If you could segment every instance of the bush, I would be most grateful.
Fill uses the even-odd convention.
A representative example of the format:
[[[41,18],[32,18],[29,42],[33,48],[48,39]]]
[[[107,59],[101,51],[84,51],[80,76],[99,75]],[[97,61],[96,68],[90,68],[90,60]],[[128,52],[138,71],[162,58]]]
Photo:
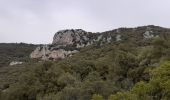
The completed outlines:
[[[92,96],[92,100],[104,100],[104,98],[100,95],[95,94]]]

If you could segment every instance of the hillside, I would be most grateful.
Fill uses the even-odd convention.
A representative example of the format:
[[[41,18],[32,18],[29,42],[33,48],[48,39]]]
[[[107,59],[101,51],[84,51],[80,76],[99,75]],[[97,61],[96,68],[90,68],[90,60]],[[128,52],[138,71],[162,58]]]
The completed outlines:
[[[36,45],[30,44],[20,43],[16,44],[18,43],[0,43],[0,60],[1,58],[0,63],[0,67],[7,65],[9,65],[10,62],[15,61],[22,61],[24,62],[28,60],[29,58],[30,53],[35,49]]]
[[[25,67],[26,66],[18,65],[14,66],[10,66],[9,64],[14,61],[18,61],[20,62],[27,63],[31,61],[31,59],[29,57],[30,53],[34,50],[37,45],[21,43],[0,43],[0,84],[1,82],[0,86],[0,90],[4,88],[8,87],[9,84],[13,83],[17,80],[17,76],[19,76],[23,71],[24,73]]]
[[[134,28],[120,28],[115,30],[99,33],[91,33],[83,31],[83,38],[76,41],[69,42],[73,40],[71,38],[77,36],[77,35],[67,35],[69,34],[59,36],[61,38],[57,40],[54,38],[53,43],[54,44],[37,47],[33,52],[34,57],[32,57],[43,61],[39,62],[33,61],[26,63],[23,65],[15,65],[18,66],[26,66],[27,70],[20,76],[18,81],[14,83],[10,84],[1,92],[1,99],[6,100],[167,100],[170,96],[169,88],[170,84],[169,80],[170,68],[170,29],[149,25],[151,26],[146,26]],[[76,50],[78,51],[70,56],[64,55],[63,59],[58,59],[59,56],[49,56],[49,55],[58,53],[58,49],[67,51],[72,51]],[[68,33],[68,30],[63,32],[62,34]],[[91,38],[86,38],[90,35]],[[48,58],[53,57],[52,60]],[[57,35],[53,36],[57,37],[59,33]],[[72,33],[76,34],[75,31]],[[80,46],[82,48],[77,48]],[[69,39],[66,37],[70,37]],[[77,47],[77,43],[79,46]]]

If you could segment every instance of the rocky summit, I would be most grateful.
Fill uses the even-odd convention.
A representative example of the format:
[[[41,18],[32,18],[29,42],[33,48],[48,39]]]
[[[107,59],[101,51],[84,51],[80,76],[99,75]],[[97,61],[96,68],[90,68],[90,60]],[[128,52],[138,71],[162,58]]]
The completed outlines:
[[[33,58],[45,60],[56,60],[63,59],[67,57],[71,56],[76,53],[80,51],[81,48],[94,44],[100,46],[106,43],[114,43],[130,41],[135,43],[137,45],[147,45],[148,41],[149,41],[153,38],[159,37],[163,37],[166,38],[169,33],[169,29],[164,28],[156,26],[150,25],[148,26],[146,26],[134,28],[121,28],[109,31],[98,33],[87,32],[81,29],[75,29],[63,30],[59,31],[54,35],[53,39],[52,44],[39,46],[30,54],[30,57]]]
[[[59,31],[54,35],[52,44],[48,45],[45,45],[37,47],[31,54],[30,57],[33,58],[39,58],[43,60],[55,60],[62,59],[69,56],[73,56],[72,55],[80,50],[80,48],[93,44],[94,42],[99,40],[100,37],[97,37],[101,34],[94,34],[90,32],[87,32],[83,30],[79,29],[74,29],[76,30],[70,29],[72,30],[63,30]]]

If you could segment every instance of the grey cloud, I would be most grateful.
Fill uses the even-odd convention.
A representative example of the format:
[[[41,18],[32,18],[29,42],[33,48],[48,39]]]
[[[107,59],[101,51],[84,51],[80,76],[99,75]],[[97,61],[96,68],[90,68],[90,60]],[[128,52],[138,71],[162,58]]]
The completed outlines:
[[[70,28],[80,28],[85,30],[95,32],[100,31],[105,31],[113,29],[120,27],[134,27],[138,26],[151,24],[158,25],[165,27],[170,27],[170,23],[168,22],[170,17],[170,0],[0,0],[0,42],[16,42],[39,43],[50,43],[55,32],[59,30]]]

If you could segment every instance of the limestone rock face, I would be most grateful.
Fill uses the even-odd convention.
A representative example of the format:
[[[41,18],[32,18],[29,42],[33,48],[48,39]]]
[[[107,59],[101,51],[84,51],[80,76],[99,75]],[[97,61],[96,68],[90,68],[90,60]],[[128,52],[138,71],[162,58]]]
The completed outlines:
[[[53,44],[64,45],[73,44],[73,37],[72,36],[73,32],[71,31],[66,31],[62,30],[64,31],[60,31],[56,33],[53,39]]]
[[[31,58],[41,58],[43,60],[48,60],[47,55],[52,51],[49,50],[49,46],[45,45],[44,46],[40,46],[35,49],[30,55]]]
[[[50,50],[50,47],[46,45],[47,46],[40,46],[35,49],[30,55],[31,58],[35,58],[39,59],[37,58],[44,60],[55,60],[64,59],[66,57],[70,56],[75,53],[79,51],[75,50],[71,51],[67,51],[63,49],[54,50],[52,47]]]
[[[74,29],[76,30],[71,29],[73,30],[63,30],[59,31],[54,35],[52,44],[48,45],[45,45],[37,47],[30,55],[31,58],[33,58],[45,60],[52,60],[65,59],[63,58],[67,57],[71,56],[79,51],[79,49],[92,44],[96,41],[99,41],[99,39],[95,34],[88,32],[85,31],[80,29]]]
[[[81,39],[82,38],[85,40],[88,40],[86,36],[85,35],[89,33],[87,32],[86,32],[80,29],[75,29],[77,30],[62,30],[58,32],[54,35],[53,42],[52,44],[61,45],[71,45],[75,42],[79,42]],[[82,37],[83,35],[85,37]]]

